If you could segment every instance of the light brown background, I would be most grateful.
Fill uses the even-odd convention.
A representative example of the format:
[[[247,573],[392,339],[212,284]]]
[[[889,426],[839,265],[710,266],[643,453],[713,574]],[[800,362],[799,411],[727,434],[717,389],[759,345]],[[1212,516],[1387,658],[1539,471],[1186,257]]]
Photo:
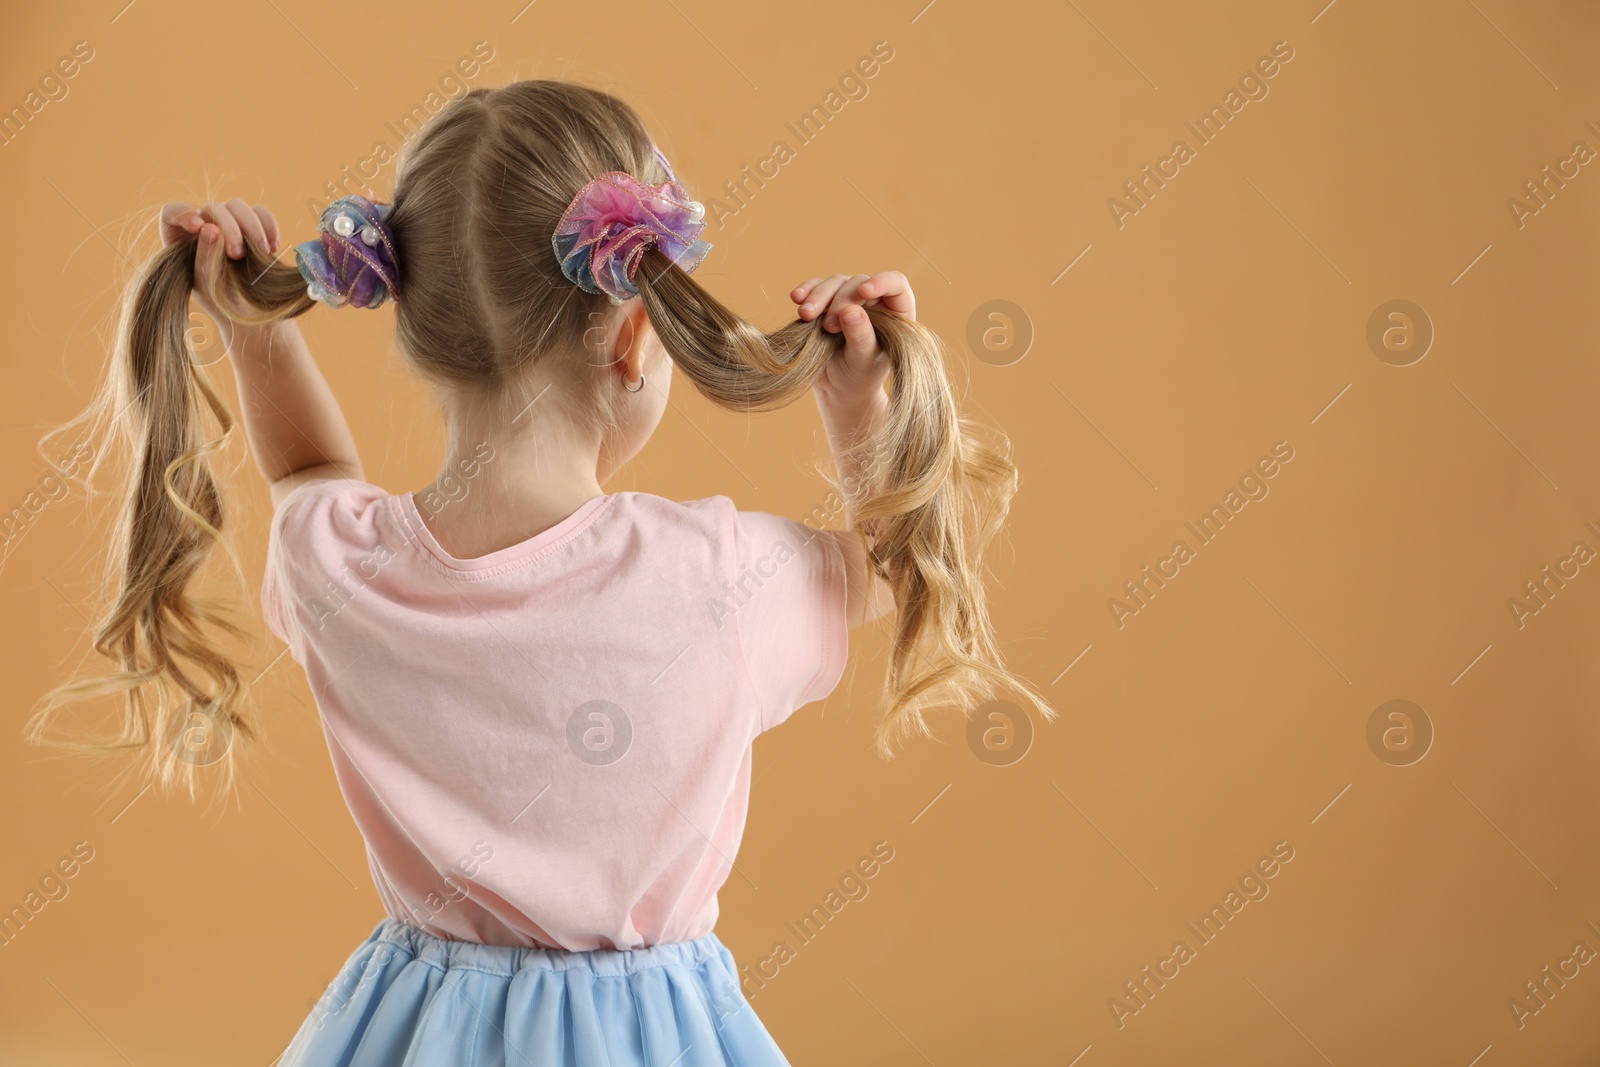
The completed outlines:
[[[96,55],[0,156],[7,387],[0,391],[0,503],[18,504],[45,469],[34,443],[84,401],[98,372],[119,282],[151,243],[138,229],[167,198],[238,195],[277,208],[290,243],[310,237],[324,182],[356,162],[480,39],[495,51],[476,83],[567,75],[615,90],[641,109],[692,189],[707,197],[757,159],[879,39],[896,53],[854,101],[722,230],[700,278],[758,323],[784,321],[789,286],[818,273],[902,268],[915,282],[922,317],[950,341],[969,410],[1012,435],[1024,480],[1006,545],[995,556],[994,611],[1009,656],[1063,711],[1012,767],[977,760],[958,720],[886,766],[869,749],[883,638],[858,635],[845,685],[762,740],[740,877],[726,885],[719,935],[752,964],[879,839],[896,858],[753,1002],[795,1064],[1587,1064],[1600,1055],[1600,964],[1590,964],[1519,1031],[1506,1001],[1600,926],[1594,648],[1600,585],[1589,566],[1520,631],[1505,602],[1600,522],[1593,302],[1600,177],[1591,164],[1520,230],[1505,202],[1600,123],[1594,56],[1600,13],[1580,2],[1000,3],[737,5],[702,0],[344,5],[114,1],[8,9],[0,37],[0,102],[10,107],[79,39]],[[6,617],[0,904],[9,909],[80,839],[96,856],[0,956],[0,1061],[23,1064],[269,1064],[380,912],[298,668],[285,657],[255,687],[268,740],[254,752],[235,809],[197,810],[24,745],[17,732],[33,701],[83,657],[107,515],[74,496],[42,513],[0,569]],[[752,420],[722,413],[681,386],[651,448],[613,485],[683,499],[728,492],[744,507],[800,516],[827,493],[808,467],[824,446],[811,404]],[[397,492],[426,484],[441,452],[427,396],[391,354],[389,316],[315,312],[304,326],[350,416],[373,479]],[[1121,631],[1105,603],[1280,439],[1297,450],[1271,488]],[[1296,55],[1218,139],[1119,231],[1105,204],[1281,39]],[[1106,1005],[1277,841],[1297,854],[1220,937],[1120,1030]],[[1426,308],[1438,334],[1426,359],[1403,369],[1379,361],[1364,341],[1372,309],[1399,297]],[[1417,702],[1438,730],[1432,751],[1413,767],[1387,766],[1366,745],[1367,717],[1395,697]],[[1023,307],[1037,335],[1022,361],[995,367],[966,351],[968,317],[991,298]],[[236,448],[236,527],[252,613],[268,514],[265,492]],[[259,666],[280,651],[257,621]]]

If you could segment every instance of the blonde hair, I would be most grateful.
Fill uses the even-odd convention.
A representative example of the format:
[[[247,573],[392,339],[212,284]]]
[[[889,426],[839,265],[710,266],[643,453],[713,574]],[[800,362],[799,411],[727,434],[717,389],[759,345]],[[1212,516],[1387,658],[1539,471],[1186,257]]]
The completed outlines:
[[[605,92],[561,81],[537,80],[472,90],[446,107],[417,136],[400,159],[389,225],[400,253],[401,298],[395,305],[399,348],[423,376],[496,403],[532,364],[569,381],[599,419],[614,419],[610,390],[584,361],[570,358],[597,316],[612,312],[606,296],[584,292],[564,278],[550,244],[557,221],[582,186],[603,172],[624,171],[650,184],[666,180],[644,125],[630,107]],[[210,457],[231,433],[232,418],[197,366],[186,333],[196,238],[188,236],[155,254],[129,288],[110,372],[87,418],[123,442],[131,459],[123,515],[109,555],[117,597],[94,631],[94,649],[118,667],[110,674],[60,687],[29,723],[28,736],[39,741],[52,714],[65,702],[118,693],[123,695],[122,733],[101,748],[138,750],[153,783],[194,787],[194,768],[174,741],[197,710],[229,734],[251,738],[237,669],[211,635],[242,633],[189,589],[224,529],[224,507]],[[986,444],[956,406],[940,339],[920,323],[873,306],[867,312],[892,369],[891,402],[881,430],[858,445],[862,485],[846,487],[874,575],[891,587],[897,609],[876,743],[885,756],[907,735],[932,736],[924,712],[951,704],[965,715],[1000,690],[1016,693],[1047,719],[1056,714],[1031,687],[1004,667],[987,610],[982,570],[984,553],[1004,523],[1018,480],[1003,434]],[[713,402],[736,411],[774,410],[806,394],[844,341],[815,322],[794,321],[767,334],[723,305],[658,250],[644,256],[636,281],[648,317],[676,368]],[[297,270],[250,249],[241,261],[229,261],[218,302],[242,321],[267,322],[301,315],[314,305]],[[234,752],[222,753],[231,777]],[[207,416],[221,431],[208,437]]]

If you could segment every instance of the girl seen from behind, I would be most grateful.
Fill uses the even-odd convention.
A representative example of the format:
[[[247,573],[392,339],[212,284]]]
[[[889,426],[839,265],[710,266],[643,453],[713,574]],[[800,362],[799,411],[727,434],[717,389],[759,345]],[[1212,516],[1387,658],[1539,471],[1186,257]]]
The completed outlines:
[[[111,555],[112,604],[93,636],[114,671],[61,687],[28,725],[41,741],[62,704],[107,696],[122,704],[122,732],[105,746],[130,750],[153,782],[193,792],[206,774],[231,775],[237,742],[254,736],[241,670],[220,642],[242,633],[194,589],[228,516],[211,458],[235,420],[194,359],[186,334],[191,296],[223,329],[239,391],[240,422],[275,505],[260,603],[268,626],[307,673],[341,790],[365,841],[385,917],[353,953],[294,1038],[281,1064],[775,1064],[787,1062],[742,995],[734,960],[712,930],[744,828],[754,737],[835,688],[845,667],[848,627],[888,615],[892,636],[878,746],[930,732],[925,712],[952,707],[964,714],[1002,689],[1020,695],[1048,719],[1054,712],[1002,663],[985,605],[982,554],[1003,524],[1017,477],[1003,445],[984,444],[955,405],[940,340],[916,321],[912,289],[898,272],[813,279],[792,291],[798,319],[767,334],[721,304],[691,276],[707,254],[704,215],[632,109],[609,94],[561,81],[528,81],[468,92],[437,115],[401,155],[392,203],[340,199],[288,266],[271,212],[236,201],[163,211],[163,247],[132,285],[110,374],[86,421],[126,446],[128,498]],[[740,412],[769,410],[813,394],[834,452],[847,529],[825,531],[715,497],[687,502],[602,488],[650,439],[678,374],[715,403]],[[369,483],[346,421],[294,320],[317,304],[393,309],[400,352],[434,388],[449,430],[445,463],[433,485],[396,495]]]

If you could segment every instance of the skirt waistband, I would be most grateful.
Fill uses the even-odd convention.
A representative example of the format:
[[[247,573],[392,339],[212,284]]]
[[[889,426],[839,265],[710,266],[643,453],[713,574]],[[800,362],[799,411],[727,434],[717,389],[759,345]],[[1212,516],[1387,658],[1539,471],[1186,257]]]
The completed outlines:
[[[469,969],[509,977],[520,972],[542,970],[556,971],[577,970],[598,976],[625,976],[653,968],[676,966],[695,968],[708,960],[721,957],[727,951],[713,932],[691,941],[658,944],[634,949],[571,951],[534,947],[487,945],[473,942],[446,940],[390,917],[380,921],[367,942],[393,945],[418,961],[444,969]]]

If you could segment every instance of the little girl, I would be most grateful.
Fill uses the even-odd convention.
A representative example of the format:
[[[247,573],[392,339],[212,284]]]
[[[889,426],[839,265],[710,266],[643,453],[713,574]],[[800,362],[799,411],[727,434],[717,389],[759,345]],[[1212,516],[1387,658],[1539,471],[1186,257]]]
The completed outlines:
[[[327,207],[318,234],[283,265],[274,216],[238,201],[162,212],[163,248],[131,287],[113,370],[90,417],[129,446],[128,504],[111,559],[115,601],[94,636],[116,673],[63,687],[30,726],[36,739],[60,703],[113,692],[124,701],[124,732],[109,746],[136,750],[154,782],[190,788],[207,764],[231,775],[236,740],[252,736],[240,674],[214,632],[239,634],[191,590],[225,522],[210,456],[228,436],[233,420],[187,346],[190,295],[224,330],[250,449],[275,502],[261,603],[268,626],[307,673],[341,790],[363,837],[385,917],[348,959],[280,1061],[292,1065],[505,1064],[682,1066],[787,1062],[743,996],[732,956],[712,932],[745,824],[754,737],[833,690],[846,664],[846,627],[892,613],[894,629],[879,747],[927,729],[925,708],[971,708],[1003,687],[1054,713],[1001,663],[985,608],[980,557],[1003,521],[1017,478],[1003,446],[981,446],[956,408],[938,339],[914,320],[914,295],[899,272],[811,280],[792,291],[799,318],[768,335],[723,306],[690,276],[708,252],[703,216],[631,107],[599,91],[552,80],[472,90],[433,118],[400,159],[392,205],[350,196]],[[674,373],[730,410],[770,410],[812,391],[837,458],[847,531],[737,509],[724,495],[684,503],[601,488],[644,446],[663,414]],[[394,308],[400,351],[435,388],[449,427],[445,465],[430,487],[396,496],[368,483],[348,426],[293,319],[316,305]]]

